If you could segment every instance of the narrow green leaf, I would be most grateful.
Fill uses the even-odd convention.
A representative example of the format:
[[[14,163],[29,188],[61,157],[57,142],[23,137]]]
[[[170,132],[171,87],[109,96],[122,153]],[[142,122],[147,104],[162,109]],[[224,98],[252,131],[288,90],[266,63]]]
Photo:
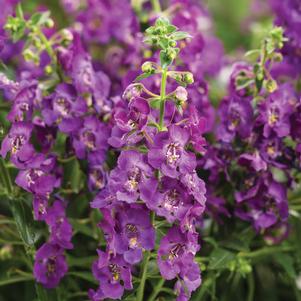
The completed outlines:
[[[235,259],[235,255],[234,253],[224,249],[220,248],[216,249],[211,253],[209,260],[209,264],[208,269],[220,269],[227,268],[229,263]]]

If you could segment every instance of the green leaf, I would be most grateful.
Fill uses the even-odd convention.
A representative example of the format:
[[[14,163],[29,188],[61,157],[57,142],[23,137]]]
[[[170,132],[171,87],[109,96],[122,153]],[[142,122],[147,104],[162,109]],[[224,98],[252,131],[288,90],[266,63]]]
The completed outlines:
[[[16,8],[16,16],[21,19],[24,20],[24,16],[22,8],[21,3],[19,3]]]
[[[64,165],[64,172],[63,187],[67,189],[71,189],[74,193],[78,193],[83,187],[85,178],[85,176],[81,170],[80,165],[77,159],[75,158],[65,164]]]
[[[32,277],[28,276],[11,276],[3,279],[0,279],[0,287],[3,286],[20,282],[33,281],[34,279],[33,275]]]
[[[98,281],[92,276],[91,272],[69,272],[67,275],[73,276],[79,278],[83,279],[94,284],[98,284]]]
[[[15,200],[10,200],[10,204],[11,208],[16,224],[19,234],[25,244],[29,246],[33,246],[40,236],[40,233],[35,226],[35,223],[33,219],[32,212],[28,205],[26,203],[24,199],[13,199]]]
[[[150,106],[155,109],[159,109],[160,107],[161,99],[159,98],[154,98],[150,99]]]
[[[178,32],[175,32],[169,36],[174,40],[180,40],[188,38],[192,38],[192,37],[189,33],[181,31],[176,31]]]
[[[260,56],[261,50],[259,49],[255,49],[248,51],[245,53],[245,57],[248,57],[255,60],[256,59]]]
[[[172,63],[172,61],[167,55],[165,51],[161,51],[160,54],[160,61],[162,68],[166,68],[168,66]]]
[[[135,78],[134,82],[137,82],[141,80],[149,77],[153,75],[153,73],[142,73],[142,74]]]
[[[49,11],[45,11],[47,12],[39,13],[39,12],[32,15],[32,18],[31,16],[30,20],[33,26],[34,25],[41,25],[45,24],[45,22],[49,19],[50,15],[50,12]]]
[[[208,269],[214,270],[223,269],[227,268],[229,263],[234,260],[236,256],[235,255],[234,253],[227,250],[220,248],[216,248],[211,254],[209,260],[209,264]]]
[[[294,262],[293,258],[289,255],[284,253],[278,253],[273,256],[276,262],[284,269],[288,276],[292,278],[293,279],[295,279],[297,275],[296,276],[296,271],[294,266]]]

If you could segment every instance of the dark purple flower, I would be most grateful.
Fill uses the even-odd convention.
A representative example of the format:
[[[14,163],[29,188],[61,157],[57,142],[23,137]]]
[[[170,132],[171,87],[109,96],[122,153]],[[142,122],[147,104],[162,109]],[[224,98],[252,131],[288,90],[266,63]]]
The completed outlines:
[[[189,265],[193,262],[195,253],[199,250],[199,246],[197,243],[197,235],[191,235],[182,233],[178,227],[174,226],[168,231],[167,235],[162,238],[158,252],[158,264],[162,277],[168,280],[174,279],[182,273],[186,269],[187,265]]]
[[[253,111],[250,100],[249,98],[240,98],[234,95],[229,97],[224,98],[219,108],[220,121],[221,121],[217,129],[217,136],[221,141],[226,142],[231,142],[235,138],[236,134],[241,138],[244,139],[248,138],[251,134],[253,117]]]
[[[8,152],[11,152],[11,158],[14,163],[18,166],[24,166],[22,165],[31,158],[34,152],[34,150],[31,144],[28,143],[31,137],[31,133],[33,128],[32,124],[28,122],[15,122],[12,126],[9,132],[2,142],[0,153],[3,158],[5,158]]]
[[[257,120],[258,123],[263,125],[264,129],[263,134],[266,137],[270,137],[272,133],[276,134],[279,137],[284,137],[290,134],[290,117],[293,111],[293,107],[296,101],[295,93],[290,85],[284,85],[280,87],[273,93],[264,101],[259,104],[259,108],[260,114]]]
[[[111,192],[116,193],[117,200],[124,201],[130,203],[136,202],[140,195],[149,190],[148,188],[151,183],[155,184],[156,182],[153,178],[153,171],[151,167],[146,163],[146,159],[144,155],[136,151],[122,151],[118,159],[118,165],[111,173],[109,179],[109,185]]]
[[[44,99],[43,104],[42,114],[46,124],[50,126],[54,124],[54,123],[58,124],[60,130],[65,133],[71,133],[79,129],[82,124],[80,117],[84,115],[87,110],[87,106],[85,100],[77,95],[75,90],[73,86],[68,84],[61,84],[57,86],[56,90],[53,95],[48,98]]]
[[[67,272],[68,268],[62,248],[55,244],[45,243],[36,253],[35,258],[35,262],[33,270],[34,275],[37,281],[43,284],[47,288],[53,288],[57,286],[61,279]]]
[[[255,154],[250,154],[246,153],[241,155],[240,156],[238,159],[238,163],[241,165],[248,167],[249,167],[255,171],[259,171],[263,170],[263,171],[267,169],[267,165],[265,161],[262,158],[259,152],[257,150],[253,153]]]
[[[129,290],[133,288],[132,283],[132,279],[130,267],[124,260],[122,256],[118,255],[114,256],[108,252],[103,252],[99,250],[98,251],[99,260],[95,262],[92,267],[93,275],[100,283],[99,289],[96,292],[92,290],[89,293],[90,298],[94,301],[102,300],[106,298],[115,299],[121,299],[125,289]]]
[[[53,157],[45,158],[45,156],[41,154],[42,155],[37,155],[31,160],[27,164],[25,170],[21,170],[18,174],[15,181],[17,185],[30,192],[35,193],[42,195],[46,195],[51,193],[56,186],[57,188],[60,184],[60,181],[56,177],[56,176],[50,173],[55,166],[55,158]]]
[[[112,216],[104,213],[104,218],[100,225],[100,226],[104,231],[106,235],[110,249],[115,253],[123,255],[125,261],[131,264],[135,264],[141,261],[143,254],[143,249],[148,250],[152,250],[155,245],[155,231],[151,224],[149,211],[145,207],[136,204],[129,205],[115,206]]]
[[[156,135],[154,139],[154,143],[151,147],[148,153],[148,160],[150,164],[155,168],[160,170],[165,175],[174,178],[181,174],[185,174],[193,171],[196,165],[196,162],[194,154],[190,153],[185,150],[190,138],[189,133],[187,130],[175,125],[169,126],[168,132],[161,132]]]
[[[106,153],[108,146],[107,141],[109,133],[107,127],[103,123],[98,120],[96,116],[89,116],[84,119],[82,128],[79,131],[73,138],[73,146],[75,150],[76,155],[79,159],[83,159],[88,157],[89,163],[95,165],[102,164],[105,159]]]
[[[96,190],[100,190],[104,188],[107,182],[107,173],[102,166],[92,166],[89,168],[88,185],[88,186],[91,191]]]
[[[41,195],[34,195],[33,202],[34,216],[36,220],[45,220],[47,216],[48,212],[48,204],[49,200],[47,196]]]
[[[65,249],[71,249],[73,246],[71,242],[72,234],[72,228],[71,224],[67,221],[65,210],[66,210],[65,205],[62,200],[56,200],[53,204],[48,210],[46,218],[46,222],[50,229],[51,234],[50,237],[50,241],[55,244],[59,245]]]

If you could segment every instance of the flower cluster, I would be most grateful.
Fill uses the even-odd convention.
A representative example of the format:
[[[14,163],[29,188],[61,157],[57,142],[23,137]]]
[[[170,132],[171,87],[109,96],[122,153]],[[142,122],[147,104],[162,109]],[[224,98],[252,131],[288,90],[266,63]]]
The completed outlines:
[[[196,219],[200,217],[205,208],[205,184],[196,174],[196,157],[189,145],[196,145],[197,149],[204,145],[204,139],[195,134],[204,132],[204,124],[196,109],[187,102],[188,93],[183,86],[178,86],[168,94],[166,87],[168,78],[176,78],[185,85],[193,82],[192,74],[184,71],[168,71],[179,50],[176,46],[178,41],[189,37],[186,33],[177,31],[177,27],[171,25],[167,19],[160,18],[147,31],[147,43],[153,43],[161,48],[160,64],[153,62],[145,62],[142,66],[143,75],[137,79],[161,73],[161,87],[159,96],[150,91],[141,83],[130,84],[126,89],[120,102],[113,115],[114,125],[109,142],[113,146],[121,150],[116,167],[110,172],[106,188],[97,195],[91,206],[101,210],[103,219],[99,225],[106,237],[107,247],[105,252],[99,251],[100,258],[93,266],[94,275],[100,282],[99,290],[90,292],[91,300],[101,300],[101,298],[121,298],[125,289],[132,289],[131,276],[132,266],[140,262],[144,253],[155,249],[155,231],[153,222],[156,215],[162,221],[166,220],[171,227],[161,241],[158,252],[158,265],[162,276],[168,280],[178,278],[176,285],[179,300],[188,300],[191,294],[201,283],[200,271],[194,257],[199,248],[198,237],[195,226]],[[193,109],[195,114],[186,123],[179,111],[183,106],[185,110]],[[116,290],[108,289],[115,286]],[[167,88],[173,88],[172,84]],[[107,258],[104,263],[103,257]]]

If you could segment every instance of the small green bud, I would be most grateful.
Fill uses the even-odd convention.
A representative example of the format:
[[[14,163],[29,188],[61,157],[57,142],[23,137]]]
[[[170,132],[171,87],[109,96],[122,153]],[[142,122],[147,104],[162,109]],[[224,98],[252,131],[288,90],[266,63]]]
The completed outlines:
[[[153,67],[152,63],[148,61],[144,63],[143,64],[141,67],[142,72],[145,73],[153,73],[155,69]]]
[[[48,28],[53,28],[54,26],[54,21],[51,19],[47,19],[45,23],[45,26]]]
[[[0,260],[7,260],[11,258],[12,258],[12,252],[13,250],[11,245],[4,245],[0,250]]]
[[[33,61],[35,59],[35,55],[32,50],[27,48],[27,49],[24,50],[23,53],[24,60],[27,62]]]
[[[53,73],[53,69],[51,65],[47,65],[44,69],[45,73],[48,75],[52,74]]]
[[[173,40],[169,42],[169,46],[172,47],[176,47],[177,44],[175,40],[174,42]]]
[[[66,42],[71,42],[73,39],[73,35],[71,31],[67,29],[63,29],[61,32],[62,39]]]
[[[39,50],[41,50],[42,44],[40,39],[36,37],[35,37],[33,41],[33,45]]]
[[[283,58],[282,54],[277,52],[273,54],[273,61],[276,62],[282,62]]]
[[[267,80],[265,83],[265,87],[269,93],[272,93],[277,89],[278,85],[277,87],[277,82],[275,80],[271,79]]]
[[[173,60],[177,57],[177,53],[174,49],[170,48],[167,50],[166,56],[171,60]]]
[[[185,72],[184,79],[185,83],[190,84],[194,83],[194,78],[192,73],[188,72],[186,74]]]
[[[181,105],[185,103],[186,102],[188,98],[188,94],[187,90],[183,87],[182,86],[178,86],[176,89],[174,94],[176,99],[178,100]]]

